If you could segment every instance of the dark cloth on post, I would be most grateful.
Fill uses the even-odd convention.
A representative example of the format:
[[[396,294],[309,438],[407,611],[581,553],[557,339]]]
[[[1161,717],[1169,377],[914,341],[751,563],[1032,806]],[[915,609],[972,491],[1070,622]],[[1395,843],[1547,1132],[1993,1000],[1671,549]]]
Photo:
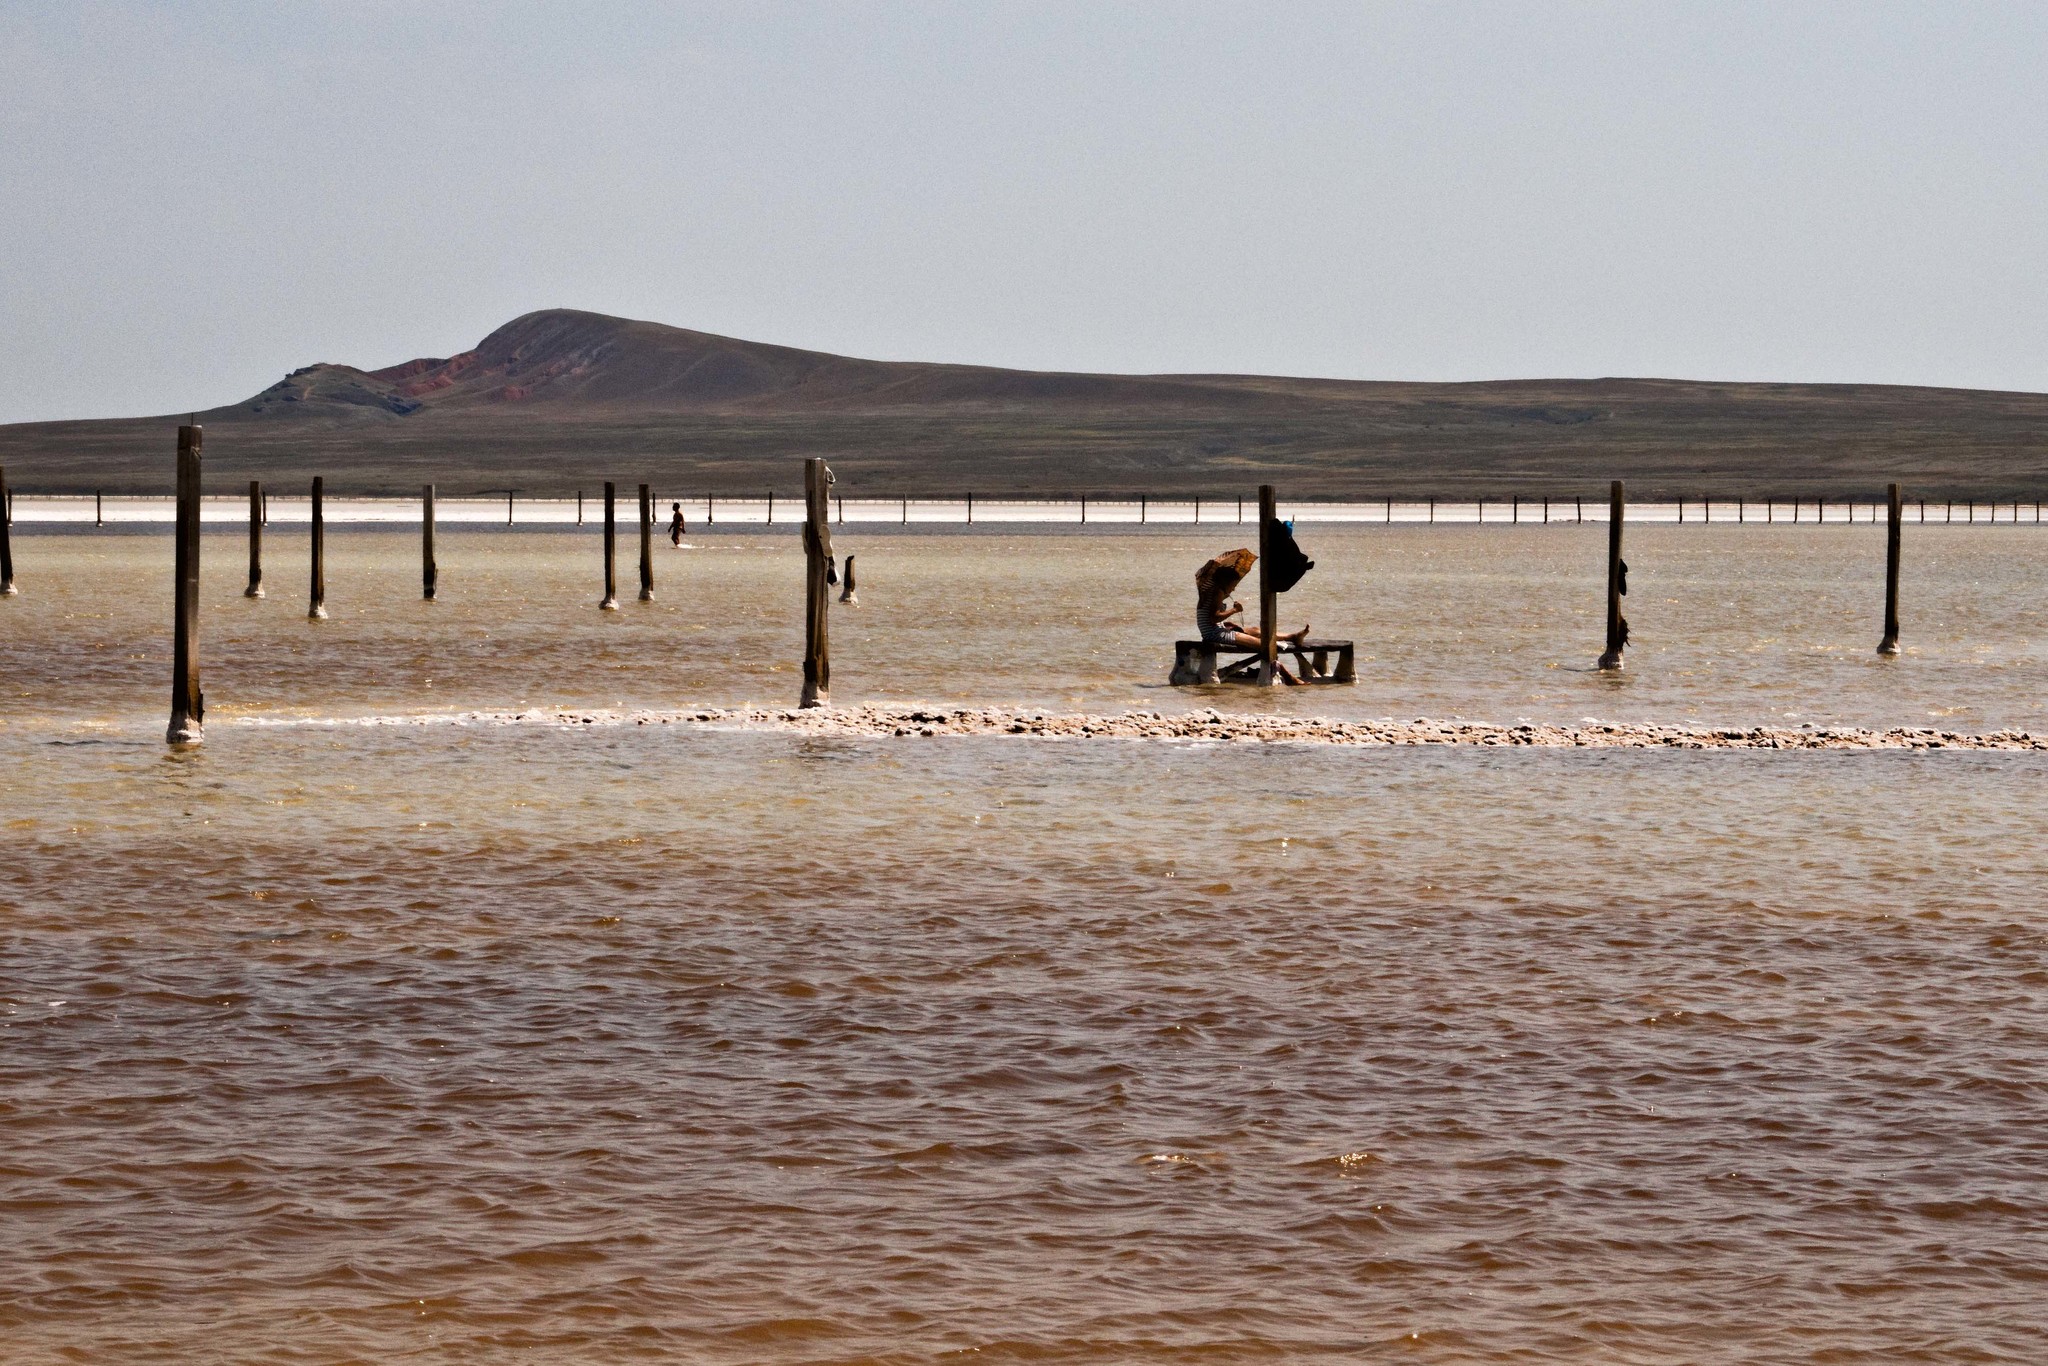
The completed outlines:
[[[1286,592],[1296,585],[1307,572],[1314,567],[1314,561],[1307,558],[1295,542],[1292,531],[1286,522],[1274,518],[1268,529],[1267,564],[1266,573],[1275,592]]]

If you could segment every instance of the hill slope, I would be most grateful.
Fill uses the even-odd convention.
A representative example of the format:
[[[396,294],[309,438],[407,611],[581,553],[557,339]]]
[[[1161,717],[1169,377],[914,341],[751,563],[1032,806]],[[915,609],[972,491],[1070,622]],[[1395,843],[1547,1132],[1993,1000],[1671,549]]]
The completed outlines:
[[[1610,477],[1627,477],[1645,494],[1866,494],[1897,477],[1925,494],[2028,495],[2048,481],[2048,395],[1860,385],[1788,385],[1616,379],[1417,384],[1213,375],[1117,376],[862,360],[571,310],[545,310],[512,320],[465,353],[367,370],[333,363],[304,367],[244,402],[204,412],[210,477],[295,479],[322,472],[338,490],[400,492],[432,478],[452,492],[515,486],[539,493],[589,487],[605,477],[715,493],[790,483],[793,460],[808,453],[833,456],[844,488],[879,493],[1045,491],[1233,494],[1264,480],[1305,496],[1592,494]],[[0,426],[0,458],[16,486],[35,490],[160,489],[168,483],[172,417]]]

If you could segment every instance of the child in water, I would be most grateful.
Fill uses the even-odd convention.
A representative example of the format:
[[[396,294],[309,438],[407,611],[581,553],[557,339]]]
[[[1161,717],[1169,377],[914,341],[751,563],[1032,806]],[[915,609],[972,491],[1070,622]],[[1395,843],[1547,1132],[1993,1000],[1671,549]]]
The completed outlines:
[[[673,502],[669,529],[672,546],[680,548],[683,536],[686,530],[685,518],[679,502]]]

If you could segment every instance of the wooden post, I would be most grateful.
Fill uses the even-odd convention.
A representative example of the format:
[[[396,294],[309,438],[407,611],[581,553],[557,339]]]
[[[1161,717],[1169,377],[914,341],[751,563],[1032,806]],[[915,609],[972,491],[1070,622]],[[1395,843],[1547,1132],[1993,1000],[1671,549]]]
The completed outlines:
[[[200,567],[201,427],[183,424],[178,430],[174,572],[174,634],[171,708],[165,740],[174,746],[201,743],[204,706],[198,657],[198,622]]]
[[[827,513],[827,501],[830,475],[822,458],[812,457],[805,461],[805,493],[806,515],[803,536],[806,559],[806,635],[800,708],[815,708],[829,705],[829,667],[827,566],[831,554]]]
[[[249,488],[249,574],[244,597],[258,599],[266,597],[262,585],[262,551],[263,497],[260,481],[251,480]]]
[[[843,589],[839,599],[841,603],[858,606],[855,584],[855,555],[850,554],[845,563]]]
[[[974,496],[971,491],[966,494],[966,518],[967,524],[972,525],[974,518]]]
[[[423,600],[432,601],[436,600],[437,580],[437,568],[435,552],[435,529],[436,525],[435,486],[431,483],[423,484],[422,545]]]
[[[1624,581],[1625,567],[1622,557],[1624,505],[1624,486],[1622,481],[1614,480],[1610,489],[1606,648],[1598,662],[1598,669],[1612,671],[1622,670],[1627,628],[1621,610],[1621,599],[1625,591]]]
[[[18,590],[15,584],[11,548],[11,502],[6,486],[4,468],[0,468],[0,596],[11,596],[17,594]]]
[[[1275,518],[1275,497],[1272,485],[1260,485],[1259,490],[1259,512],[1258,545],[1261,651],[1258,678],[1259,686],[1272,686],[1275,681],[1277,654],[1277,594],[1272,585],[1270,570],[1271,529]]]
[[[772,488],[767,491],[767,510],[766,521],[768,525],[773,525],[774,499],[774,494]]]
[[[577,525],[581,526],[584,522],[583,491],[580,488],[577,492]]]
[[[1888,523],[1884,634],[1877,652],[1882,656],[1897,656],[1900,652],[1899,643],[1898,593],[1900,569],[1902,509],[1900,484],[1892,483],[1887,487]]]
[[[103,526],[103,496],[101,492],[96,490],[95,497],[95,528]]]
[[[324,477],[315,476],[312,481],[311,498],[311,563],[309,619],[324,619],[329,616],[324,604],[324,510],[323,505]]]
[[[617,610],[616,587],[615,484],[608,480],[604,486],[604,524],[603,545],[604,567],[604,594],[599,609],[608,611]]]
[[[514,524],[514,500],[515,490],[508,490],[507,495],[507,525],[510,526]]]
[[[1140,501],[1141,519],[1140,517],[1141,525],[1147,523],[1147,499],[1145,495],[1141,495]]]
[[[640,587],[639,600],[645,602],[654,600],[654,588],[652,542],[653,511],[650,484],[638,485],[640,525]]]

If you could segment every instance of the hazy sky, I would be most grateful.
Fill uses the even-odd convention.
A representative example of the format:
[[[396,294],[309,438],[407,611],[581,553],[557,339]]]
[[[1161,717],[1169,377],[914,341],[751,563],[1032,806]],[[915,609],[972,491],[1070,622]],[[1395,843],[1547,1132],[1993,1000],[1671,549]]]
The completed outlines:
[[[1070,4],[118,3],[0,0],[0,421],[167,412],[234,401],[315,360],[375,366],[462,350],[521,311],[567,305],[861,356],[1113,371],[1227,371],[1427,379],[1624,374],[2048,388],[2048,4],[1917,4]]]

